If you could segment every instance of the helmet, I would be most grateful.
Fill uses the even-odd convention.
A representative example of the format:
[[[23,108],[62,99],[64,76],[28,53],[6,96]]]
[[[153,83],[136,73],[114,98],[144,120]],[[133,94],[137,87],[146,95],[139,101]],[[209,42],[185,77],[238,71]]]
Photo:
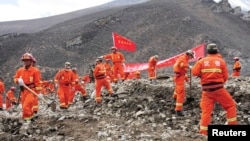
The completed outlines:
[[[234,57],[233,60],[239,60],[239,57]]]
[[[9,89],[15,91],[16,89],[17,88],[13,86]]]
[[[214,54],[218,53],[218,48],[216,44],[212,43],[211,43],[207,45],[207,52],[210,54]]]
[[[22,55],[21,59],[22,61],[25,60],[32,60],[33,61],[34,56],[33,58],[32,54],[28,53],[26,53]]]
[[[72,69],[73,71],[77,71],[77,67],[73,67]]]
[[[117,48],[113,46],[112,48],[111,46],[111,50],[117,50]]]
[[[65,67],[66,69],[70,69],[70,67],[71,63],[69,62],[65,62]]]
[[[154,58],[157,59],[160,57],[157,55],[155,55]]]
[[[32,59],[33,63],[36,63],[37,62],[34,56]]]
[[[69,62],[65,62],[65,65],[71,65],[71,63]]]
[[[102,58],[98,57],[96,60],[96,62],[102,62]]]
[[[140,74],[140,71],[136,71],[135,74]]]
[[[190,57],[194,58],[194,52],[192,50],[188,50],[187,49],[186,54],[192,56]]]

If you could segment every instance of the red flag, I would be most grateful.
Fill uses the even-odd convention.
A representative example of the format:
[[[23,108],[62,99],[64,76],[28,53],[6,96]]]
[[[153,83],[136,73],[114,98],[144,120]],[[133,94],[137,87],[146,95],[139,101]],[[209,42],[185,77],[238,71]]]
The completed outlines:
[[[134,64],[126,64],[124,72],[133,72],[139,70],[144,70],[148,69],[148,63],[138,63]],[[168,67],[174,65],[175,62],[178,57],[184,53],[180,53],[182,54],[179,54],[173,57],[163,60],[158,61],[157,65],[156,66],[157,68]],[[201,44],[197,46],[193,48],[192,49],[193,53],[194,51],[194,58],[189,61],[192,62],[204,57],[204,52],[205,44]]]
[[[137,51],[136,50],[136,44],[132,41],[114,32],[112,33],[113,39],[113,43],[116,48],[121,50],[125,50],[131,52]]]

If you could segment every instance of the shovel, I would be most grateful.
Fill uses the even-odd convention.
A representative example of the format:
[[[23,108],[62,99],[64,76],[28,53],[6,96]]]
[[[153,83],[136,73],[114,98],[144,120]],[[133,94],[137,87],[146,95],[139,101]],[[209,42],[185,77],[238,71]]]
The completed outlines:
[[[28,90],[33,94],[39,98],[46,103],[48,107],[50,107],[53,112],[57,111],[56,110],[56,102],[55,101],[49,102],[42,97],[40,96],[34,91],[24,84],[23,80],[22,79],[18,79],[18,83],[21,87],[22,86]]]
[[[192,87],[192,79],[191,68],[189,72],[190,77],[189,82],[189,88],[190,86],[189,91],[189,95],[187,99],[187,103],[193,102],[195,100],[193,99],[195,98],[191,97]]]

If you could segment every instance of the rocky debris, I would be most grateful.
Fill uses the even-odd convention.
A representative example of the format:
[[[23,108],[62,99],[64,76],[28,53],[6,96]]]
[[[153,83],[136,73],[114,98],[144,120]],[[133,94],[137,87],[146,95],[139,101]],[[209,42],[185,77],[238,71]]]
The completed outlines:
[[[209,0],[201,0],[204,2],[208,3],[212,3],[211,10],[215,13],[223,13],[221,12],[229,13],[233,15],[238,16],[243,20],[248,21],[250,21],[250,11],[246,12],[243,12],[240,6],[238,6],[234,8],[232,8],[229,2],[227,1],[229,0],[222,0],[218,3],[216,3],[212,0],[213,1]]]
[[[178,141],[182,140],[189,141],[205,141],[207,138],[198,134],[200,115],[199,101],[201,93],[200,86],[198,78],[192,78],[192,86],[190,87],[188,82],[186,87],[187,97],[193,98],[193,101],[187,100],[184,106],[184,117],[179,117],[175,115],[174,108],[175,102],[172,98],[174,88],[174,84],[170,76],[168,79],[158,79],[155,84],[151,84],[147,79],[135,80],[129,80],[112,86],[119,98],[110,97],[105,89],[103,89],[103,104],[96,104],[94,100],[80,101],[80,94],[76,95],[74,104],[66,110],[61,110],[57,106],[57,111],[53,112],[46,108],[46,104],[40,105],[40,110],[37,118],[24,133],[21,129],[23,122],[20,118],[20,114],[17,118],[16,112],[8,113],[6,111],[0,112],[0,140],[46,140],[51,141],[58,140],[108,140],[106,141],[119,140],[123,141],[130,140],[173,140]],[[249,87],[250,79],[247,77],[242,77],[236,78],[230,77],[225,86],[235,99],[238,107],[238,116],[239,124],[250,125],[250,101],[250,94]],[[226,124],[225,111],[216,103],[211,124]],[[86,88],[88,92],[94,91],[94,84],[88,84]],[[51,98],[55,97],[51,94]]]

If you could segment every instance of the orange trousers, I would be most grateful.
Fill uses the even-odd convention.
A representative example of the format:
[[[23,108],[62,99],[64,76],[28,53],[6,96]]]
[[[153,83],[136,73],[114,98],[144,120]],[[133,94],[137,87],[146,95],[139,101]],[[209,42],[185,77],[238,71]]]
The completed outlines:
[[[36,101],[36,96],[32,93],[29,91],[25,89],[22,92],[21,100],[22,108],[22,117],[24,120],[28,120],[32,119],[34,114],[33,107],[35,105]]]
[[[113,76],[113,81],[116,82],[118,81],[118,74],[120,74],[121,79],[124,80],[124,69],[122,65],[122,63],[114,63],[113,66],[113,70],[114,68],[113,73],[114,73]]]
[[[6,107],[6,111],[9,111],[7,110],[13,106],[13,104],[11,102],[17,102],[16,98],[12,98],[12,100],[10,102],[10,99],[6,97],[5,101]]]
[[[210,124],[211,120],[212,110],[213,112],[215,102],[217,102],[226,110],[226,114],[227,122],[229,125],[233,125],[237,124],[237,113],[236,104],[232,97],[231,96],[227,91],[225,88],[224,88],[211,92],[202,91],[202,94],[200,104],[201,109],[202,113],[201,114],[200,129],[199,133],[206,135],[208,134],[208,125]]]
[[[240,76],[240,71],[233,71],[232,76]]]
[[[73,104],[74,97],[76,92],[78,91],[81,92],[82,96],[85,97],[87,96],[86,90],[82,87],[81,86],[80,84],[76,84],[72,86],[71,89],[69,97],[69,103],[68,101],[69,105]]]
[[[13,105],[7,97],[5,102],[6,106],[6,111],[9,111],[7,110],[13,106]]]
[[[152,80],[156,79],[156,70],[154,69],[148,69],[148,75],[150,80]]]
[[[176,99],[175,110],[178,111],[182,111],[183,109],[183,105],[185,101],[186,97],[185,86],[185,79],[186,79],[185,75],[181,75],[179,76],[175,76],[174,79],[175,84],[175,88],[174,92],[173,97],[174,98]]]
[[[95,83],[96,97],[96,101],[97,103],[101,103],[102,102],[101,91],[102,87],[104,86],[107,90],[109,93],[110,94],[114,93],[113,92],[113,91],[109,82],[107,79],[108,78],[105,78],[101,79],[95,79]]]
[[[68,104],[70,95],[71,87],[69,84],[68,86],[61,84],[59,84],[58,91],[57,91],[60,103],[60,108],[68,108]]]
[[[3,108],[3,96],[4,95],[0,94],[0,108]]]

